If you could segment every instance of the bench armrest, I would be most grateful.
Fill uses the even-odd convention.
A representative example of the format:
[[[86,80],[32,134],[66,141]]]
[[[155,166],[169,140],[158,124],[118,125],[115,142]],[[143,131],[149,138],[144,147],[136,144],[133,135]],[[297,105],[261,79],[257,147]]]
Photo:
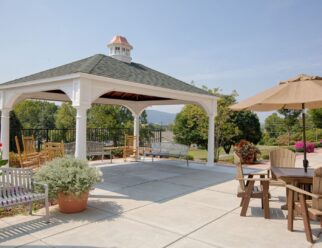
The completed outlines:
[[[45,193],[48,197],[48,184],[44,183],[41,183],[36,181],[32,179],[32,186],[33,188],[35,184],[36,185],[41,186],[45,191]]]
[[[300,194],[303,194],[311,197],[315,199],[322,199],[322,195],[319,195],[308,192],[297,187],[292,185],[286,185],[287,188],[291,190]]]

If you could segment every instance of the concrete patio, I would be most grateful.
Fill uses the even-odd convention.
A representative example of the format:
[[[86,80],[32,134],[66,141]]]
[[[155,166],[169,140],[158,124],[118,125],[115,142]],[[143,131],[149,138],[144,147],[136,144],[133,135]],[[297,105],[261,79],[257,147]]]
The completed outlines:
[[[295,221],[295,232],[289,232],[287,228],[286,211],[282,211],[280,207],[285,201],[285,188],[270,188],[272,198],[270,202],[271,220],[263,219],[259,200],[251,200],[247,218],[239,216],[239,200],[236,196],[237,183],[234,179],[235,171],[234,167],[216,166],[209,167],[204,165],[192,164],[189,168],[185,167],[185,162],[164,160],[155,162],[130,163],[114,165],[100,165],[104,175],[104,181],[91,194],[88,209],[83,213],[68,215],[59,213],[55,207],[51,207],[51,224],[45,224],[42,218],[42,210],[32,216],[21,216],[9,217],[0,219],[0,247],[7,247],[119,247],[154,247],[188,248],[233,247],[312,247],[306,240],[301,219]],[[318,247],[322,247],[319,224],[314,223],[312,227],[316,242],[313,247]]]

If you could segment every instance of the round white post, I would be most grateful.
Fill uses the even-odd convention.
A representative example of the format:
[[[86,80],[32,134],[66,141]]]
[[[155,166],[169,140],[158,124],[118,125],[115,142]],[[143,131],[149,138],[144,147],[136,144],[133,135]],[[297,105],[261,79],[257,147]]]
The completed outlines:
[[[86,124],[87,114],[87,110],[88,109],[83,106],[76,106],[77,113],[76,116],[76,134],[75,153],[75,158],[82,159],[86,159],[86,151],[87,131]]]
[[[10,127],[10,110],[8,109],[2,109],[1,112],[1,134],[2,152],[2,159],[7,160],[9,159],[9,145]]]
[[[207,148],[208,154],[207,161],[207,165],[214,165],[214,142],[215,136],[214,131],[215,125],[214,121],[215,115],[213,114],[209,114],[211,115],[208,115],[209,120],[208,131],[208,150]]]
[[[133,115],[134,119],[134,134],[133,134],[135,137],[134,143],[133,145],[136,152],[135,156],[136,160],[139,160],[139,141],[140,137],[139,133],[140,129],[140,117],[139,119],[140,115],[139,114],[135,114]]]

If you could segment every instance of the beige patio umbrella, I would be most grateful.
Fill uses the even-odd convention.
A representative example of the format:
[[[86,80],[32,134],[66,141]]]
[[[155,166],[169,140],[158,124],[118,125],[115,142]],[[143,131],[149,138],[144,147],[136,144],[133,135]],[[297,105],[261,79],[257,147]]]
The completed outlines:
[[[256,95],[231,106],[230,109],[237,111],[247,110],[260,111],[269,111],[281,109],[302,109],[303,131],[304,153],[303,165],[306,172],[307,171],[308,163],[306,153],[305,117],[304,109],[309,109],[322,108],[322,77],[316,76],[311,76],[302,74],[294,78],[285,81],[281,81],[278,85],[262,92]]]

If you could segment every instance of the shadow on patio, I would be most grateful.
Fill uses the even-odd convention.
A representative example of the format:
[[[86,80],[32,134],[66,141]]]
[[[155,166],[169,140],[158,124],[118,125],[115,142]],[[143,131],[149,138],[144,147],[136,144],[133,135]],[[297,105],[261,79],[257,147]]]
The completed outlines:
[[[107,220],[111,221],[119,216],[122,212],[122,207],[115,203],[111,203],[115,212],[111,215],[101,211],[89,207],[84,211],[79,213],[71,214],[66,214],[60,213],[57,209],[51,210],[50,223],[46,223],[45,219],[41,213],[33,215],[19,216],[18,221],[12,223],[9,221],[14,220],[15,217],[8,217],[3,219],[1,224],[5,226],[0,229],[0,244],[10,240],[29,235],[37,237],[44,236],[49,236],[63,231],[66,229],[74,228],[94,222],[99,222]]]

